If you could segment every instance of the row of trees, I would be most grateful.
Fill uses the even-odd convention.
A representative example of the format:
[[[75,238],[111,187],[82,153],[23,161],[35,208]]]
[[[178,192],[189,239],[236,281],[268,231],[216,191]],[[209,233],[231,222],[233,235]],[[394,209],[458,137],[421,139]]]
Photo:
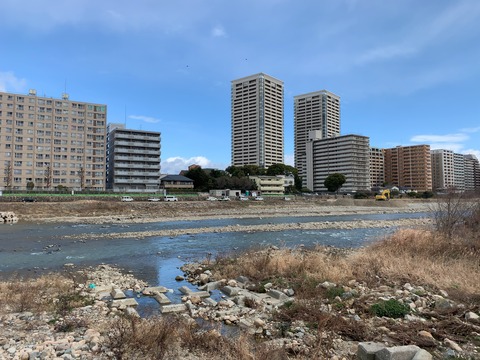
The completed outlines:
[[[255,176],[266,175],[270,176],[283,175],[294,175],[295,186],[286,189],[287,192],[292,193],[301,191],[302,183],[297,170],[291,166],[283,164],[275,164],[265,169],[255,165],[234,166],[230,166],[223,170],[203,170],[200,166],[188,171],[184,175],[194,181],[194,189],[201,191],[207,191],[213,189],[238,189],[243,191],[250,190],[256,190],[256,186],[255,182],[249,179],[249,176]]]

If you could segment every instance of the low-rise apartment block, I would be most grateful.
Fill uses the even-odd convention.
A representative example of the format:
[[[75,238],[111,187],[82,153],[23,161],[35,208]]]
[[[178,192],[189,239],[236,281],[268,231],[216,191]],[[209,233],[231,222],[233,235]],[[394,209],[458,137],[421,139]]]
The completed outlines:
[[[277,195],[284,194],[285,186],[285,176],[266,176],[260,175],[258,176],[249,176],[249,179],[254,181],[257,186],[257,190],[263,195],[269,194],[272,195]]]

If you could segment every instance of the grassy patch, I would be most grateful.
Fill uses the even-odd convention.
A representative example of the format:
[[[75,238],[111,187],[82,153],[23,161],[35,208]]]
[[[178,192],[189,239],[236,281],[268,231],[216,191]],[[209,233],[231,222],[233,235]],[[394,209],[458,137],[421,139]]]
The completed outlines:
[[[409,306],[395,299],[391,299],[386,301],[381,301],[377,303],[372,305],[370,308],[371,313],[378,317],[401,318],[408,314],[410,310]]]

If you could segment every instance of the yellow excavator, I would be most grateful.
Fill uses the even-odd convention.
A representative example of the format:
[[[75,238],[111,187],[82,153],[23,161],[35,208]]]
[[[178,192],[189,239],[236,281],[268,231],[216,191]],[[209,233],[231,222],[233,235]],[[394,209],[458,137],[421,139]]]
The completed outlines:
[[[390,200],[390,190],[386,189],[382,191],[381,194],[377,194],[375,197],[376,200],[379,201],[386,201]]]

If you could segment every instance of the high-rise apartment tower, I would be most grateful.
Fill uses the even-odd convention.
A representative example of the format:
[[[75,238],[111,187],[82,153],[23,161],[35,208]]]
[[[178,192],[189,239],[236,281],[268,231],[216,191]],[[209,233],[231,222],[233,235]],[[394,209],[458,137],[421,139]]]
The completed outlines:
[[[322,138],[324,139],[340,135],[340,97],[326,90],[319,91],[296,96],[294,96],[294,162],[300,177],[306,180],[306,146],[310,130],[319,130]]]
[[[231,144],[232,148],[231,161],[233,166],[254,165],[266,168],[273,164],[284,163],[284,87],[283,82],[263,73],[260,73],[232,81],[231,86]]]

